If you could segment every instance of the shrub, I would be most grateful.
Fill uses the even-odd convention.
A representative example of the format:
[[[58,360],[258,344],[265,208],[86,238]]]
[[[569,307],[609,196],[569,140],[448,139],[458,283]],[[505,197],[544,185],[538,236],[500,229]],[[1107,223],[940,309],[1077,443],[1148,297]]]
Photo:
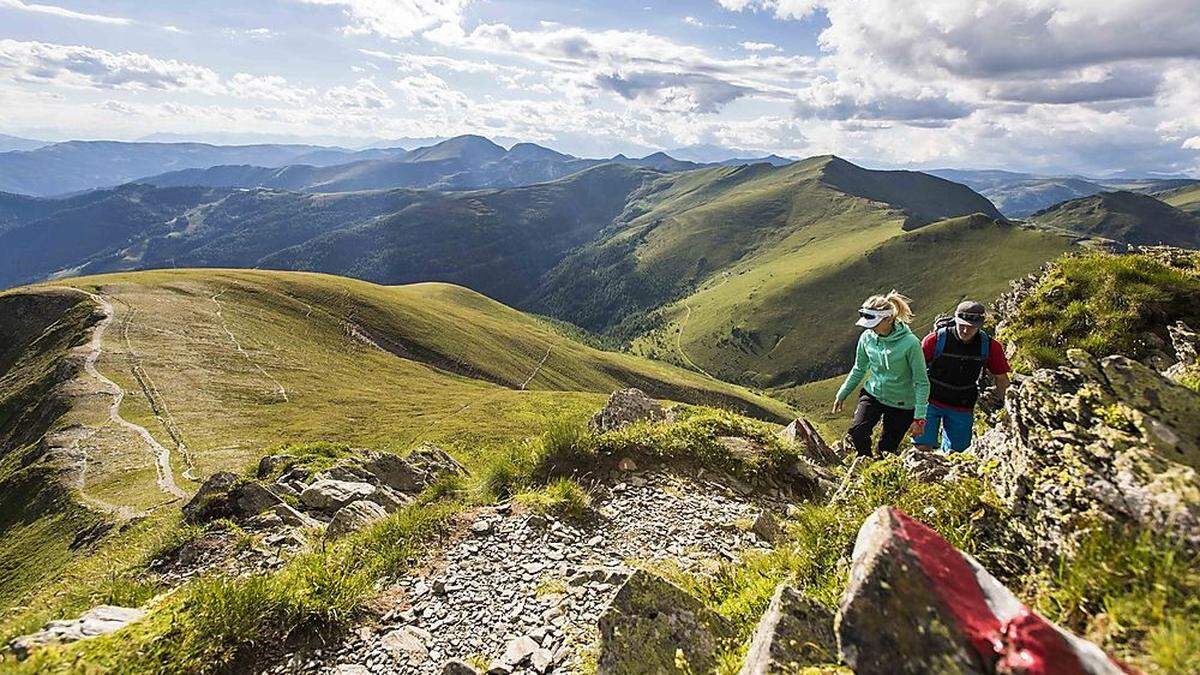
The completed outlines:
[[[1185,269],[1169,266],[1147,255],[1116,255],[1105,253],[1092,253],[1061,258],[1032,293],[1024,299],[1002,332],[1001,338],[1011,344],[1015,364],[1024,369],[1062,365],[1068,348],[1080,348],[1098,357],[1121,353],[1137,360],[1149,354],[1154,346],[1145,338],[1149,332],[1167,340],[1164,327],[1180,319],[1194,326],[1200,325],[1200,277],[1195,266]]]

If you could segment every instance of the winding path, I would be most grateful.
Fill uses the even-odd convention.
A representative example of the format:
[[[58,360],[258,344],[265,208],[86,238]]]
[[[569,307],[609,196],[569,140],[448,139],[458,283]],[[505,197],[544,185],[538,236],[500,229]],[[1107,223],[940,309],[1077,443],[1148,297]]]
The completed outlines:
[[[114,318],[114,308],[103,296],[79,289],[75,289],[91,298],[100,308],[105,317],[93,327],[87,355],[84,361],[84,369],[93,378],[100,383],[113,398],[108,410],[109,421],[141,437],[155,456],[156,482],[161,491],[178,498],[186,498],[186,494],[175,482],[170,460],[170,450],[158,442],[146,428],[122,418],[119,409],[126,394],[121,387],[98,371],[96,364],[101,354],[103,335]]]
[[[277,394],[281,396],[283,402],[289,402],[287,390],[279,381],[268,373],[244,348],[232,332],[222,312],[222,305],[219,299],[227,290],[223,290],[209,298],[216,306],[216,314],[220,319],[225,332],[237,350],[263,377],[274,385]]]

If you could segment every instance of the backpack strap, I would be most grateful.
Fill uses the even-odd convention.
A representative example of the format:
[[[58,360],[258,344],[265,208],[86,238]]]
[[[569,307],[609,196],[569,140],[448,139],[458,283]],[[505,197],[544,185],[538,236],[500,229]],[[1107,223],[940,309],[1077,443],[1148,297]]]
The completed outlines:
[[[948,330],[945,326],[937,329],[937,334],[934,360],[941,356],[944,350],[947,339]]]
[[[985,332],[981,330],[979,332],[981,339],[981,356],[986,366],[989,359],[991,337]]]

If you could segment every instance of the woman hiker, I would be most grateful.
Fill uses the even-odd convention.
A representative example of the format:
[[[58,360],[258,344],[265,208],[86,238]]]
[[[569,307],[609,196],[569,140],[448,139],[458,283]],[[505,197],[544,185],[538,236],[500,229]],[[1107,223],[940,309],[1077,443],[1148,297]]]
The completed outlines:
[[[893,290],[885,296],[872,296],[862,304],[856,325],[866,328],[859,338],[853,368],[838,391],[832,409],[835,414],[840,411],[843,403],[871,371],[860,393],[849,434],[858,455],[871,455],[871,433],[882,418],[882,431],[877,450],[878,454],[896,452],[907,430],[915,437],[923,433],[930,387],[921,342],[908,327],[913,315],[907,298]]]

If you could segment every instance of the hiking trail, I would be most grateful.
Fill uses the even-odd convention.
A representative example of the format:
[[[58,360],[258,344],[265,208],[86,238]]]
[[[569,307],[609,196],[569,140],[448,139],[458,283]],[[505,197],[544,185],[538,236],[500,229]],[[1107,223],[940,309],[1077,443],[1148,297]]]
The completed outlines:
[[[246,360],[252,366],[262,375],[264,379],[269,380],[274,385],[276,393],[282,398],[282,402],[287,403],[289,399],[286,389],[279,381],[268,373],[243,347],[231,330],[222,312],[223,306],[219,299],[229,289],[225,289],[214,295],[209,299],[216,305],[216,313],[221,322],[223,329],[237,350]]]

